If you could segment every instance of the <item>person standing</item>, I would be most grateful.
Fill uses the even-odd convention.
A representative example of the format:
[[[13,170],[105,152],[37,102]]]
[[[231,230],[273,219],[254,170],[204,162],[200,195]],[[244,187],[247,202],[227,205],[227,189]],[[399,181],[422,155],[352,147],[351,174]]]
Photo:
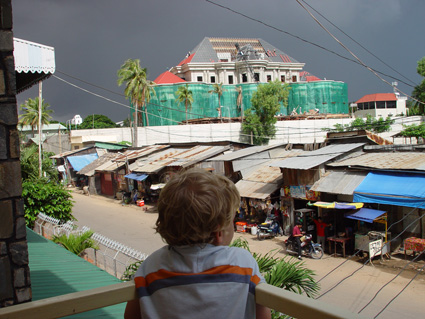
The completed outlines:
[[[313,220],[316,226],[317,242],[317,243],[321,244],[322,248],[325,249],[325,244],[326,240],[325,235],[325,230],[328,225],[329,224],[324,223],[321,217],[318,217],[317,221],[316,219]]]
[[[303,235],[301,231],[302,224],[296,224],[293,229],[292,235],[294,238],[296,242],[298,255],[298,259],[301,260],[301,238]]]

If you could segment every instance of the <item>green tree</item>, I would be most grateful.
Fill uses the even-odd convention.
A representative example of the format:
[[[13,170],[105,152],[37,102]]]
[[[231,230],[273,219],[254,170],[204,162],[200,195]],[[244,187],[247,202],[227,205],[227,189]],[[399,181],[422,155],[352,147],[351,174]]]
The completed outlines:
[[[95,240],[91,238],[94,232],[90,230],[83,233],[79,234],[70,233],[69,235],[64,234],[57,236],[52,237],[52,241],[62,246],[69,251],[81,257],[83,256],[85,250],[89,248],[99,249],[98,245],[97,245]]]
[[[404,128],[399,134],[404,137],[409,137],[409,138],[413,137],[417,139],[417,142],[420,138],[425,139],[425,124],[423,123],[422,123],[418,125],[417,124],[407,125],[403,125],[403,129]]]
[[[225,91],[225,90],[222,83],[218,84],[213,84],[213,90],[210,90],[209,93],[212,94],[217,94],[218,98],[218,106],[219,104],[218,110],[221,123],[222,121],[223,123],[222,116],[221,99],[221,97]]]
[[[189,89],[189,85],[187,84],[184,86],[179,86],[175,94],[177,98],[178,99],[176,99],[178,103],[184,102],[185,106],[186,120],[186,124],[188,124],[188,117],[187,115],[188,109],[191,109],[192,104],[194,100],[192,91]]]
[[[120,87],[125,81],[126,85],[124,92],[125,95],[131,102],[135,107],[134,120],[134,127],[133,138],[134,146],[138,146],[137,136],[137,129],[139,121],[139,108],[143,105],[142,90],[146,83],[146,69],[140,67],[140,60],[136,59],[127,59],[118,71],[117,74],[118,78],[117,83]]]
[[[98,114],[94,114],[88,116],[84,118],[83,122],[78,127],[78,129],[89,129],[96,128],[94,129],[105,128],[113,128],[117,127],[116,123],[111,120],[107,116]]]
[[[20,155],[21,173],[23,180],[39,180],[39,166],[38,147],[33,144],[28,147],[21,146]],[[58,182],[58,171],[49,157],[50,156],[55,154],[52,153],[42,152],[42,170],[45,175],[47,180],[54,182]]]
[[[51,181],[47,181],[44,177],[39,179],[32,179],[24,180],[22,184],[22,195],[24,202],[24,213],[27,226],[32,228],[37,217],[40,212],[64,222],[75,219],[72,214],[72,210],[73,204],[71,192],[62,185]]]
[[[242,123],[242,132],[248,135],[252,134],[254,144],[260,145],[263,144],[267,144],[269,140],[275,136],[276,131],[275,124],[277,120],[275,116],[279,111],[282,103],[286,107],[290,88],[287,83],[282,84],[279,80],[264,84],[260,84],[257,90],[253,95],[251,101],[252,107],[246,110],[246,114],[244,123]]]
[[[29,98],[25,103],[20,105],[20,111],[23,113],[19,117],[19,123],[21,126],[26,125],[30,125],[32,130],[33,136],[34,134],[35,128],[38,128],[39,118],[39,98],[37,97],[34,99]],[[43,99],[41,109],[41,124],[48,124],[52,117],[50,114],[54,111],[48,108],[51,106]]]
[[[381,118],[377,119],[368,114],[366,120],[362,118],[357,118],[349,124],[341,125],[343,124],[335,124],[333,128],[323,128],[322,131],[335,132],[353,131],[360,130],[367,130],[376,133],[381,133],[386,132],[391,130],[391,126],[396,121],[389,116],[385,119]]]
[[[415,86],[415,87],[412,93],[412,97],[417,100],[413,102],[414,106],[419,109],[419,114],[424,114],[425,94],[425,79],[423,79],[419,85]],[[425,57],[422,58],[422,59],[418,61],[417,66],[417,73],[421,76],[425,78]]]

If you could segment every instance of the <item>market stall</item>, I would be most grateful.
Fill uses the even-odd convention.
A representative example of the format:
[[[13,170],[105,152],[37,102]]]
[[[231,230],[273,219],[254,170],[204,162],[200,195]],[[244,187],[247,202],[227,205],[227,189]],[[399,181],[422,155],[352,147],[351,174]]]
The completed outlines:
[[[354,249],[368,252],[370,258],[380,255],[384,255],[390,252],[390,249],[388,241],[389,234],[387,230],[387,215],[386,211],[377,210],[368,208],[361,208],[361,209],[353,213],[345,215],[345,217],[350,219],[357,220],[358,224],[355,234],[355,244]],[[376,226],[369,225],[367,224],[373,224]],[[381,227],[377,226],[381,224]]]

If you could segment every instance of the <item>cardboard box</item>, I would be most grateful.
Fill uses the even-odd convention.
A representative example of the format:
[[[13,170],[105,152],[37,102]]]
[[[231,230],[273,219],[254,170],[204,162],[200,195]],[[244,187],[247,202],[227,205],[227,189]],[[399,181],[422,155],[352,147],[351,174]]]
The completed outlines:
[[[239,232],[246,232],[246,228],[247,224],[246,222],[236,222],[236,231]]]

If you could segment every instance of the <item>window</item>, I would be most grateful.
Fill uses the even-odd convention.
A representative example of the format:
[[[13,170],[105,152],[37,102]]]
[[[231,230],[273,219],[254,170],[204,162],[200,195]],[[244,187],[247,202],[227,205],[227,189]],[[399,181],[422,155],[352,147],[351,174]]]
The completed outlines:
[[[392,108],[396,108],[396,101],[387,101],[386,106],[387,109]]]
[[[281,82],[284,83],[285,83],[285,75],[281,75]]]
[[[271,75],[267,75],[267,82],[270,82],[272,79]]]
[[[197,76],[197,80],[198,82],[202,82],[203,80],[202,76]]]
[[[233,75],[229,75],[228,78],[228,82],[229,84],[233,84]]]
[[[363,110],[364,106],[364,104],[362,103],[358,103],[358,110]]]
[[[292,76],[292,82],[297,82],[297,76]]]
[[[254,79],[257,83],[259,81],[260,77],[259,73],[254,73]]]
[[[376,108],[379,109],[385,109],[385,101],[377,101],[376,104]]]
[[[215,76],[212,76],[210,77],[211,83],[215,83]]]
[[[248,75],[244,73],[243,75],[242,73],[242,82],[245,83],[248,81],[247,76]]]

